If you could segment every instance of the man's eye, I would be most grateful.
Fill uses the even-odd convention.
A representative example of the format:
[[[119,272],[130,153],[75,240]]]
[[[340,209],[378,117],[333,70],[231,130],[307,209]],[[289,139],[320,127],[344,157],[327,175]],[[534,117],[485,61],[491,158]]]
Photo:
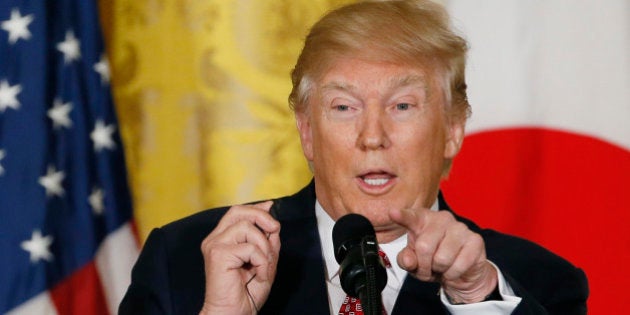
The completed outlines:
[[[399,110],[408,110],[410,108],[410,104],[406,103],[398,103],[400,104],[396,104],[396,109]]]
[[[338,111],[347,111],[349,110],[349,106],[347,105],[336,105],[334,108]]]

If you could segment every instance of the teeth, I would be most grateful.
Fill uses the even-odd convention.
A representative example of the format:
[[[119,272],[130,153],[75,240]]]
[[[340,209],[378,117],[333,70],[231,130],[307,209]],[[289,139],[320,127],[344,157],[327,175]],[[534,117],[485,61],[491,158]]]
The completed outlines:
[[[378,186],[386,184],[389,180],[389,179],[384,178],[376,179],[372,179],[366,178],[365,177],[364,182],[371,186]]]

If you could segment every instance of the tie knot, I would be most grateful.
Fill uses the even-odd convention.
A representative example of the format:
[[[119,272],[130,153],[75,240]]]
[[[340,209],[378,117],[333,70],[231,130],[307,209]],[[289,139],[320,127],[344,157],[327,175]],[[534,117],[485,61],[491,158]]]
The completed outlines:
[[[378,250],[379,255],[381,258],[386,268],[390,268],[391,266],[390,260],[388,258],[385,252],[379,248],[379,252]]]

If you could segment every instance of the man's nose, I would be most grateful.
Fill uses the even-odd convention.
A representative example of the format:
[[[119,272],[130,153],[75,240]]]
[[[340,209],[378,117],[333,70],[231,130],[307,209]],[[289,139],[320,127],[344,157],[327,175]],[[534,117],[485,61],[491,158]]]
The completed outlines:
[[[359,121],[359,136],[357,140],[358,141],[357,146],[363,150],[378,150],[388,148],[391,143],[386,126],[386,116],[384,110],[381,106],[368,106],[363,116]]]

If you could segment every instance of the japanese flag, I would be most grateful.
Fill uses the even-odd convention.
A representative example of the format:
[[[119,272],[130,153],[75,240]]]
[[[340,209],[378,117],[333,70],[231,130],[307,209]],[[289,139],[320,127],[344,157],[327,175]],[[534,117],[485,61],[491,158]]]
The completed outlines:
[[[586,272],[590,284],[589,314],[625,313],[626,283],[630,277],[630,102],[630,2],[625,0],[587,1],[559,0],[536,1],[506,0],[453,0],[446,2],[455,24],[471,45],[467,75],[473,115],[467,124],[467,134],[462,151],[456,159],[450,177],[442,187],[455,211],[474,220],[483,226],[522,236],[539,243],[566,258]]]

